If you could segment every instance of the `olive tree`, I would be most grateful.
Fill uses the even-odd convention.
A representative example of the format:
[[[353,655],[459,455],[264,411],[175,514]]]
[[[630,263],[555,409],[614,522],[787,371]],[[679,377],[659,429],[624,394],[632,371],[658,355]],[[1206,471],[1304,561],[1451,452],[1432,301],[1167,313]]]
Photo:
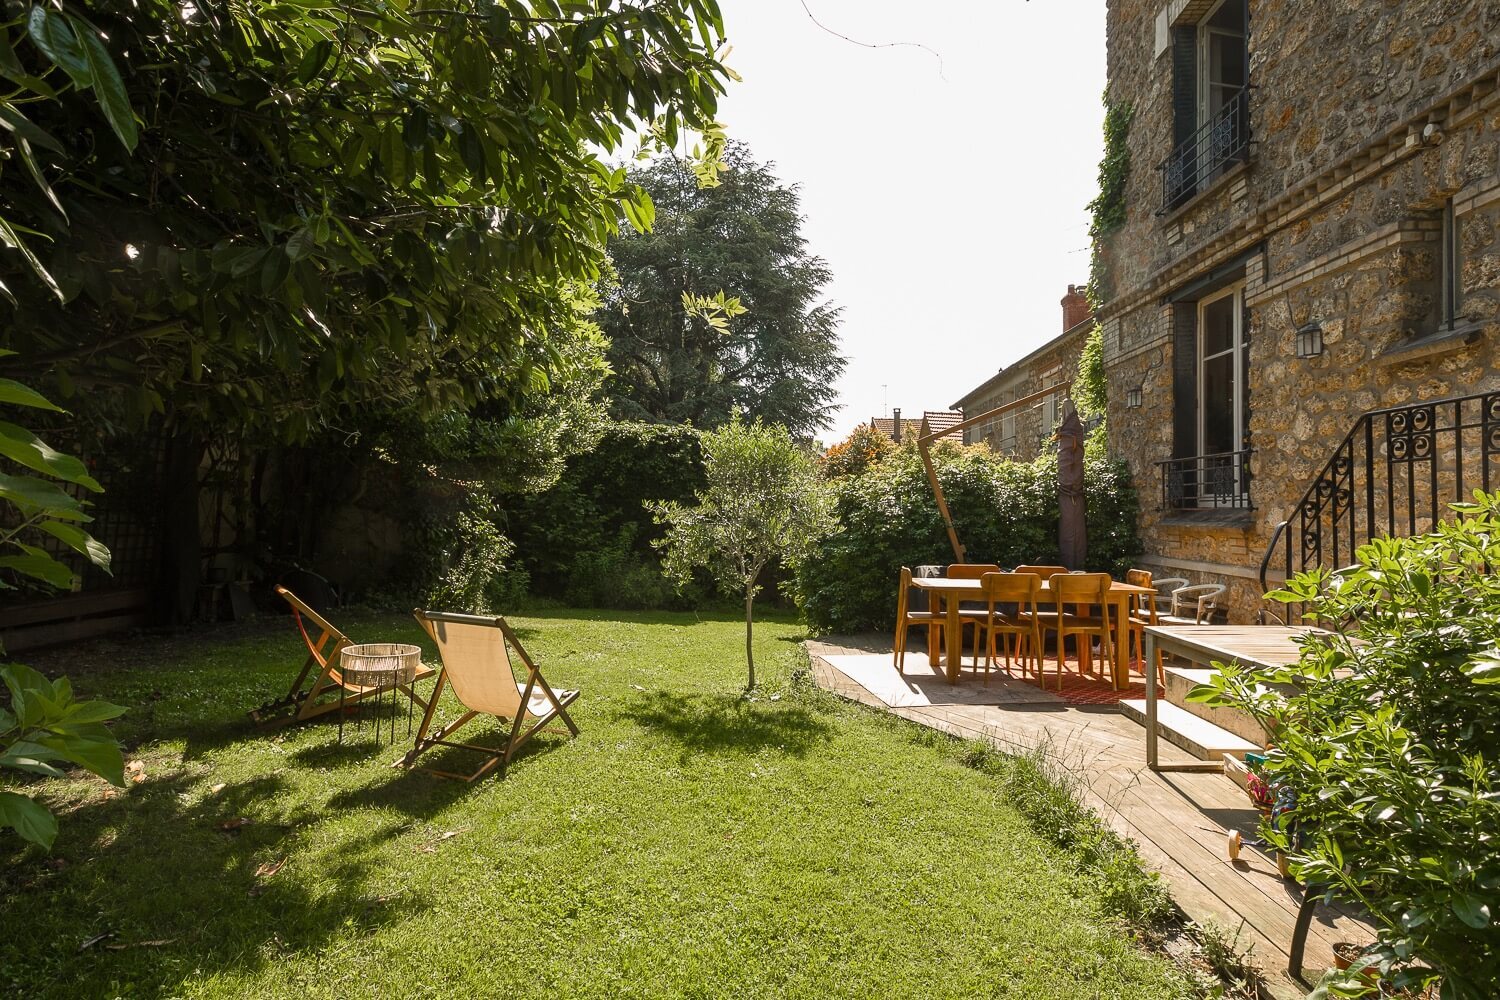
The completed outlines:
[[[667,528],[659,547],[664,553],[664,572],[683,585],[698,567],[708,570],[724,594],[744,597],[746,629],[747,691],[755,687],[753,648],[753,604],[764,568],[775,560],[794,567],[833,526],[831,503],[810,456],[792,440],[785,427],[743,423],[737,420],[702,436],[706,487],[695,494],[696,506],[665,502],[651,505],[658,522]]]

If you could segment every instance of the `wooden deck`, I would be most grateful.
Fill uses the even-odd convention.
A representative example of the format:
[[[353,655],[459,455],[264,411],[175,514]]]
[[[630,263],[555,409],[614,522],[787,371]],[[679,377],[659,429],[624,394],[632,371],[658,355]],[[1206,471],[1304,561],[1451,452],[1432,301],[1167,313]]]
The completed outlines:
[[[1307,940],[1303,984],[1287,976],[1288,950],[1302,893],[1300,887],[1278,875],[1274,861],[1247,846],[1236,863],[1226,856],[1228,831],[1235,828],[1252,837],[1257,818],[1244,793],[1222,774],[1197,772],[1154,773],[1145,764],[1145,729],[1121,715],[1116,706],[1077,706],[1031,695],[1035,685],[994,680],[984,689],[967,674],[947,695],[926,679],[910,685],[913,697],[891,698],[897,677],[871,679],[872,660],[860,670],[869,688],[824,658],[891,652],[889,637],[865,636],[807,643],[817,684],[834,693],[956,737],[986,740],[1004,751],[1042,747],[1082,779],[1086,800],[1116,831],[1135,841],[1145,862],[1161,873],[1176,903],[1191,921],[1215,923],[1239,940],[1237,946],[1263,974],[1263,992],[1276,999],[1302,997],[1331,963],[1333,941],[1369,941],[1371,931],[1349,916],[1320,905]],[[1187,753],[1163,741],[1161,763],[1193,761]],[[926,673],[927,657],[915,648],[906,658],[908,673]]]

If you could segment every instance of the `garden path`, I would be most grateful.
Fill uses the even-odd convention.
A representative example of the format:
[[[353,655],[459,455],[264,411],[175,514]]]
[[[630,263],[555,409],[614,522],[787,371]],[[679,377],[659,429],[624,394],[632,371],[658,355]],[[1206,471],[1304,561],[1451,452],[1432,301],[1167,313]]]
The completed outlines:
[[[930,682],[926,655],[915,651],[905,658],[910,681],[903,681],[890,665],[890,637],[872,635],[807,642],[816,683],[836,694],[960,738],[985,740],[1003,751],[1043,748],[1078,778],[1084,799],[1119,833],[1136,841],[1144,862],[1161,873],[1176,903],[1191,921],[1216,923],[1263,974],[1263,992],[1277,1000],[1303,996],[1331,962],[1333,941],[1368,941],[1372,931],[1353,917],[1320,905],[1306,946],[1304,985],[1287,975],[1288,949],[1302,895],[1301,888],[1278,874],[1274,860],[1247,847],[1236,863],[1227,860],[1227,831],[1235,829],[1252,838],[1257,817],[1241,790],[1220,773],[1154,773],[1145,767],[1144,730],[1110,705],[1078,705],[1041,694],[1033,684],[996,675],[986,686],[966,675],[956,687]],[[1165,741],[1161,745],[1162,762],[1194,759]],[[871,653],[885,654],[885,670],[878,669]]]

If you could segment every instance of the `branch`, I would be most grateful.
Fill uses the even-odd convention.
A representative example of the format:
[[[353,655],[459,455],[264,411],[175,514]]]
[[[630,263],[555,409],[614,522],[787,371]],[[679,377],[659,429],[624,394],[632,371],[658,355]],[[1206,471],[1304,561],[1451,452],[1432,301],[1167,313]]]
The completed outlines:
[[[808,6],[806,0],[800,0],[802,6],[809,19],[820,29],[829,34],[853,45],[870,49],[880,49],[896,47],[912,47],[926,51],[938,60],[939,76],[946,84],[943,59],[940,53],[923,43],[908,41],[900,41],[876,43],[865,42],[850,37],[827,26],[816,17]]]

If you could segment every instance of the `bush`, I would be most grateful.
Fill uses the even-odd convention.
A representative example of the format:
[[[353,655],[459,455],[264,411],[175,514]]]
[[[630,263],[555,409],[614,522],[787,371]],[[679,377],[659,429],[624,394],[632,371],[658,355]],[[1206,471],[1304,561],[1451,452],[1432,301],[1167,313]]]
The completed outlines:
[[[854,429],[845,440],[829,448],[820,461],[819,466],[824,476],[831,480],[864,473],[873,466],[886,460],[897,452],[898,446],[886,435],[868,424],[862,424]]]
[[[951,563],[953,554],[916,448],[905,447],[889,460],[834,483],[839,531],[823,541],[800,568],[795,581],[796,597],[811,626],[822,630],[847,632],[890,627],[895,615],[896,582],[900,566]],[[1027,464],[1003,459],[987,448],[943,444],[932,453],[959,539],[967,546],[968,560],[1010,566],[1020,563],[1055,562],[1059,559],[1057,461],[1049,455]],[[1123,462],[1092,454],[1085,460],[1089,567],[1121,575],[1140,551],[1136,530],[1138,503]]]
[[[1460,518],[1420,537],[1378,540],[1359,549],[1354,567],[1301,574],[1270,598],[1306,606],[1305,615],[1350,632],[1307,641],[1297,665],[1276,671],[1221,666],[1213,683],[1193,691],[1195,700],[1238,706],[1256,716],[1275,738],[1262,775],[1291,808],[1262,826],[1266,840],[1288,854],[1298,879],[1367,909],[1376,922],[1377,942],[1370,962],[1397,987],[1417,990],[1440,975],[1444,1000],[1500,996],[1500,783],[1494,774],[1500,747],[1500,496],[1477,494],[1475,504],[1459,505]],[[1353,973],[1324,982],[1323,990],[1349,996],[1370,992],[1370,983]]]
[[[611,424],[593,452],[571,458],[558,484],[541,493],[507,498],[504,522],[508,534],[516,541],[516,558],[528,573],[536,595],[574,600],[567,595],[599,594],[600,598],[585,602],[588,607],[647,607],[639,604],[598,603],[598,599],[624,600],[622,572],[637,581],[633,567],[648,567],[654,579],[651,587],[666,593],[672,589],[660,579],[660,561],[651,545],[662,536],[645,505],[649,501],[689,502],[704,482],[700,432],[690,427],[633,423]],[[674,596],[650,607],[680,606],[682,600]],[[590,579],[601,571],[614,577],[610,582]]]
[[[643,556],[635,548],[633,526],[627,525],[607,544],[591,551],[578,553],[573,560],[561,597],[568,606],[630,610],[682,610],[700,607],[707,598],[704,588],[696,583],[686,585],[681,592],[663,575],[661,563],[655,556]]]
[[[424,606],[477,614],[512,610],[524,599],[528,589],[526,569],[512,565],[515,545],[502,534],[494,519],[497,512],[491,499],[482,491],[465,494],[456,510],[429,511],[418,521],[409,578],[406,589]]]

